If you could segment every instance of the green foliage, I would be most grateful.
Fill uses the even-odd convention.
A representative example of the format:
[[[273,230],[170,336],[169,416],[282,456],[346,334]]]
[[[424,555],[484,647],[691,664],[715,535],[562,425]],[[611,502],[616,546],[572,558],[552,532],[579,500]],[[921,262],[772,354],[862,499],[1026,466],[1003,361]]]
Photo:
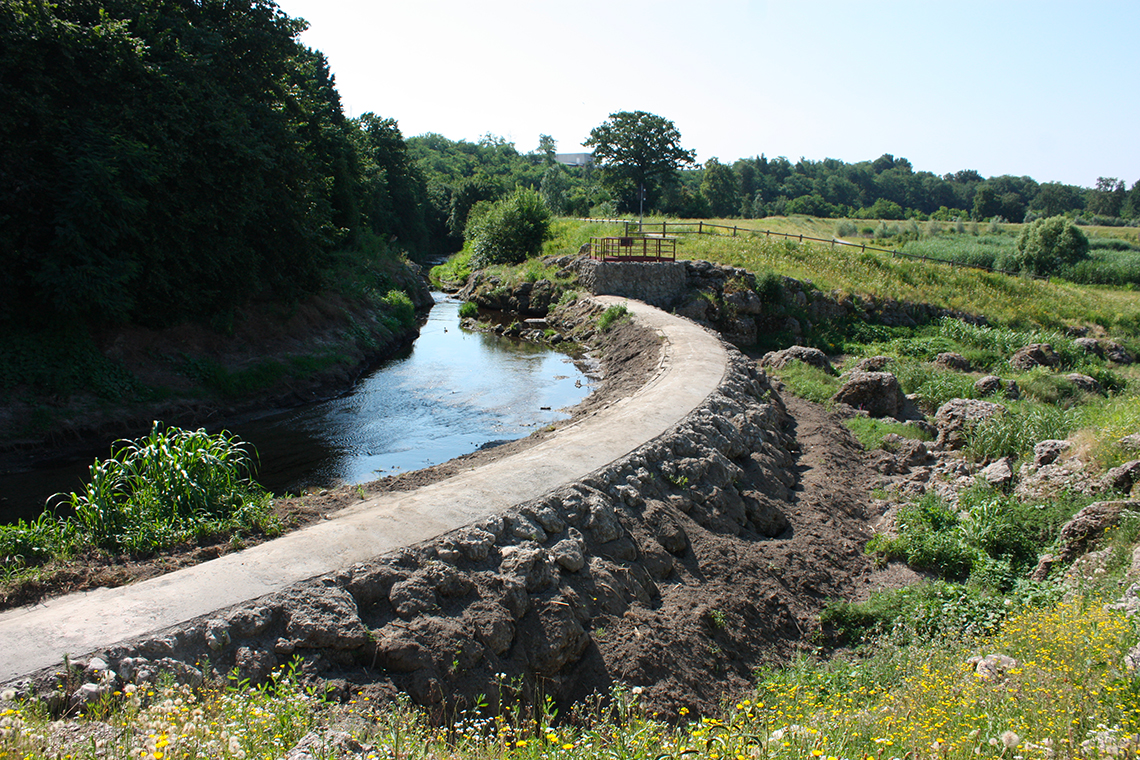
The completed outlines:
[[[1025,457],[1031,455],[1036,442],[1049,439],[1064,439],[1079,426],[1080,412],[1075,409],[1029,402],[1008,402],[1007,410],[978,424],[968,435],[966,453],[976,461],[990,461],[1005,456]]]
[[[1063,269],[1088,257],[1089,245],[1087,237],[1080,229],[1065,217],[1053,217],[1035,221],[1023,228],[1018,238],[1012,261],[1019,271],[1046,276],[1060,273]]]
[[[606,184],[626,199],[627,208],[635,210],[639,207],[634,198],[640,187],[644,187],[648,193],[659,194],[659,184],[675,176],[679,168],[692,164],[695,160],[695,152],[680,147],[680,134],[673,122],[656,115],[642,111],[612,113],[606,122],[593,129],[583,145],[591,148]]]
[[[932,413],[948,401],[955,398],[974,398],[977,394],[974,386],[976,378],[964,373],[936,368],[927,363],[914,361],[900,361],[895,363],[893,370],[904,393],[917,395],[920,407],[926,412]]]
[[[472,213],[464,235],[471,244],[471,267],[477,269],[496,264],[518,264],[539,253],[543,244],[550,236],[551,215],[542,197],[533,190],[519,189],[507,197],[476,213]]]
[[[471,263],[472,251],[470,246],[448,258],[443,264],[435,265],[430,271],[430,278],[433,284],[438,286],[445,285],[456,287],[465,283],[473,270]]]
[[[841,383],[838,378],[818,368],[799,361],[790,361],[784,367],[771,372],[797,396],[819,403],[830,403],[831,398],[839,389]]]
[[[1039,606],[1055,601],[1060,596],[1057,587],[1025,581],[1018,582],[1010,595],[998,593],[977,585],[936,581],[928,583],[921,583],[895,590],[873,592],[869,600],[861,603],[831,601],[821,615],[821,622],[830,628],[833,638],[839,643],[851,644],[888,641],[898,645],[910,645],[936,641],[942,642],[949,638],[989,633],[997,629],[1010,614],[1030,606]]]
[[[34,520],[27,522],[20,520],[14,524],[0,525],[0,567],[6,574],[24,567],[38,564],[52,557],[69,555],[73,550],[76,540],[76,527],[73,522],[59,519],[52,511],[44,511]]]
[[[157,421],[147,437],[131,441],[121,441],[108,460],[98,460],[90,467],[90,479],[81,492],[68,494],[63,503],[75,512],[74,522],[81,540],[111,551],[151,552],[196,538],[244,530],[274,530],[269,494],[251,481],[253,461],[241,442],[224,434],[210,435],[201,430],[192,432],[170,427],[164,429]]]
[[[460,307],[458,311],[458,315],[461,319],[476,318],[478,315],[478,305],[472,301],[465,301]]]
[[[295,40],[304,26],[264,0],[157,5],[127,0],[96,6],[80,3],[49,4],[35,1],[0,4],[0,74],[5,96],[5,118],[0,118],[0,204],[7,214],[0,228],[0,323],[41,326],[53,321],[97,325],[127,322],[159,327],[189,318],[224,326],[234,309],[252,301],[292,302],[325,286],[324,273],[334,252],[372,233],[419,253],[431,247],[433,218],[426,185],[407,153],[396,123],[367,114],[356,121],[345,120],[326,59]]]
[[[617,321],[630,318],[628,308],[623,304],[609,306],[598,318],[597,323],[598,331],[607,332]]]
[[[925,441],[932,441],[932,436],[924,430],[912,425],[872,417],[856,416],[844,420],[844,423],[852,432],[864,448],[869,450],[879,448],[883,443],[883,439],[889,434],[895,434],[907,438]]]
[[[413,326],[416,318],[415,307],[407,293],[394,289],[389,291],[380,299],[387,316],[395,320],[400,328],[407,329]]]

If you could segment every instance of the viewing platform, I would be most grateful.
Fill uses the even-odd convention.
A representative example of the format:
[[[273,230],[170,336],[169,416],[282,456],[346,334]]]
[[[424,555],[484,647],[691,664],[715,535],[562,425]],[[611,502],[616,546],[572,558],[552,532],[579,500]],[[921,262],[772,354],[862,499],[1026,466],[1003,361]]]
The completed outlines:
[[[655,234],[644,234],[635,236],[605,237],[591,238],[590,254],[592,259],[600,261],[625,262],[659,262],[676,260],[676,238]]]

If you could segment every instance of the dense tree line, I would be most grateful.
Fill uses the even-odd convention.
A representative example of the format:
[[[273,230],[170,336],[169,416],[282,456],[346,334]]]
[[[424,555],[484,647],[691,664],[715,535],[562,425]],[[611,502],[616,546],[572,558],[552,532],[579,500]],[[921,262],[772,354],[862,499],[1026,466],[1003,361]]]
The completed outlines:
[[[252,299],[291,299],[319,287],[331,252],[379,237],[415,254],[429,251],[433,238],[424,183],[395,123],[369,114],[358,120],[346,120],[325,58],[295,41],[304,23],[287,17],[267,0],[4,0],[0,4],[0,213],[0,320],[164,323],[229,310]]]

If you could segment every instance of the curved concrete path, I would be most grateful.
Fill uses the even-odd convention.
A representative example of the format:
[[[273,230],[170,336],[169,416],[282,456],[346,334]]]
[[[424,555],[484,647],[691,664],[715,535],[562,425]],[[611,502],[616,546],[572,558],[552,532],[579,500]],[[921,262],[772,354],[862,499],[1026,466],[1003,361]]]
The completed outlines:
[[[664,340],[662,361],[648,382],[633,394],[558,431],[557,435],[520,453],[413,491],[382,494],[334,514],[332,519],[234,554],[129,586],[83,592],[0,613],[0,683],[59,664],[65,654],[78,656],[284,589],[300,581],[327,574],[454,530],[580,479],[665,432],[702,403],[720,385],[727,368],[727,352],[718,339],[695,324],[636,301],[607,296],[596,298],[604,305],[624,303],[639,322],[657,331]]]

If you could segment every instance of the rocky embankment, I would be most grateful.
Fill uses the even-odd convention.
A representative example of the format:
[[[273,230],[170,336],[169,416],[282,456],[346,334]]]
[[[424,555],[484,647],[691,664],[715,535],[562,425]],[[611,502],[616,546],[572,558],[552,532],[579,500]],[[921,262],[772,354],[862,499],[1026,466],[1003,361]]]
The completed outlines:
[[[188,682],[231,671],[256,682],[293,657],[301,658],[306,677],[320,681],[335,695],[359,694],[381,699],[403,692],[442,715],[487,694],[492,702],[506,685],[569,703],[618,682],[643,687],[646,704],[669,715],[683,708],[712,712],[726,693],[747,687],[756,666],[784,661],[801,645],[826,598],[846,595],[871,572],[860,546],[866,536],[861,483],[844,488],[841,480],[858,470],[861,453],[847,434],[839,432],[822,465],[839,499],[800,498],[795,425],[762,370],[733,350],[719,389],[676,427],[576,483],[455,532],[161,633],[72,660],[72,674],[43,673],[19,687],[51,694],[56,709],[94,699],[129,680],[147,681],[166,671]]]
[[[974,323],[983,322],[978,317],[927,304],[901,302],[893,299],[822,292],[812,282],[774,275],[758,280],[756,275],[744,269],[698,260],[651,263],[600,262],[585,256],[547,257],[546,262],[560,268],[562,276],[576,284],[568,286],[547,280],[509,284],[491,273],[476,271],[456,294],[464,300],[474,302],[483,308],[516,314],[523,318],[543,318],[567,288],[579,288],[595,295],[611,294],[637,299],[713,328],[735,346],[752,346],[760,335],[788,335],[791,343],[825,323],[852,320],[892,326],[916,326],[948,315]]]

